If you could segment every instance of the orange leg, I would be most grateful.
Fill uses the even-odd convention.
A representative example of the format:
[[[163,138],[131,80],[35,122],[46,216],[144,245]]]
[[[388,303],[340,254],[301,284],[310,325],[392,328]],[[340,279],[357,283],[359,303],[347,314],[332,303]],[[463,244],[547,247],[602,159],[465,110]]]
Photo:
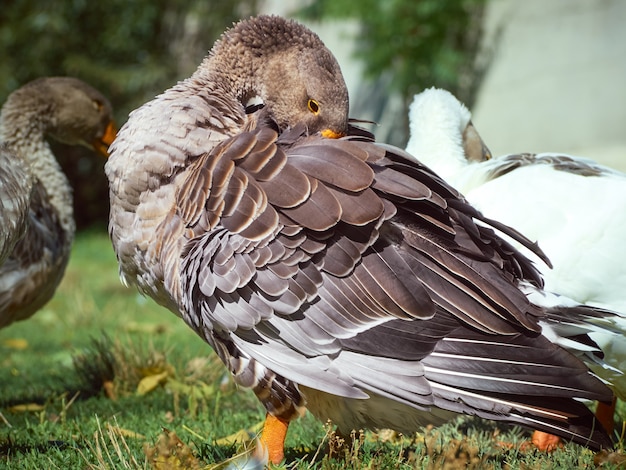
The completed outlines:
[[[541,431],[535,430],[531,440],[532,444],[540,450],[547,452],[551,452],[555,450],[559,447],[563,447],[560,437],[550,434]]]
[[[614,416],[616,405],[616,397],[614,396],[611,404],[599,402],[596,409],[596,416],[599,421],[610,436],[613,434],[615,422],[614,421]]]
[[[284,458],[284,443],[289,423],[268,413],[264,425],[260,440],[266,446],[268,453],[269,461],[276,465],[280,464]]]
[[[597,418],[609,435],[612,435],[614,428],[614,416],[616,404],[616,399],[614,396],[612,403],[610,404],[599,402],[595,413]],[[561,439],[557,436],[552,435],[541,431],[534,431],[531,441],[539,450],[550,452],[554,450],[558,447],[562,446]]]

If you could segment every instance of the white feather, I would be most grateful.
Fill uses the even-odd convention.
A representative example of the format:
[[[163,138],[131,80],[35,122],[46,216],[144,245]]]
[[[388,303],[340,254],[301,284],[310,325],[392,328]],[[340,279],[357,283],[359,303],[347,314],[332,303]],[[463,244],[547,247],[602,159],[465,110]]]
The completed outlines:
[[[444,90],[431,88],[415,96],[409,113],[411,134],[406,150],[422,163],[427,165],[464,194],[470,202],[488,216],[515,228],[532,240],[538,242],[553,264],[553,270],[537,260],[537,265],[545,279],[545,290],[559,295],[545,296],[530,288],[527,293],[532,302],[548,306],[580,303],[602,307],[619,313],[610,326],[590,323],[588,331],[604,352],[606,365],[596,372],[611,382],[620,398],[626,398],[626,375],[619,371],[626,371],[626,250],[623,245],[626,240],[626,175],[586,158],[568,156],[576,164],[592,166],[600,176],[587,176],[557,169],[554,164],[538,163],[518,167],[492,180],[491,174],[506,164],[505,156],[478,162],[469,160],[464,148],[463,135],[471,120],[471,112],[450,93]],[[584,351],[589,348],[563,337],[564,328],[544,324],[544,335],[563,346]],[[537,158],[562,156],[558,154],[539,154]],[[517,247],[536,260],[526,249]]]

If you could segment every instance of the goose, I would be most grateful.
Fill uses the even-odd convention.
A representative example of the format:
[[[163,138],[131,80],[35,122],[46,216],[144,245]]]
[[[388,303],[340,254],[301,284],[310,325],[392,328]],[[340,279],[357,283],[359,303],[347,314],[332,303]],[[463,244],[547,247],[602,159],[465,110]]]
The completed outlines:
[[[406,149],[408,153],[428,166],[461,192],[482,213],[515,228],[529,238],[538,242],[552,264],[536,263],[545,281],[545,290],[584,304],[606,308],[619,313],[615,319],[618,335],[600,330],[589,334],[604,352],[604,367],[591,364],[594,371],[612,385],[618,398],[626,399],[626,320],[626,251],[620,247],[626,236],[626,175],[588,158],[556,153],[527,153],[504,155],[494,159],[472,123],[470,111],[449,91],[430,87],[415,96],[409,110],[410,136]],[[612,429],[615,404],[605,409],[601,402],[598,407],[606,428]]]
[[[578,358],[542,334],[540,322],[549,312],[530,302],[520,286],[529,285],[541,291],[541,278],[531,262],[495,232],[494,227],[543,254],[521,235],[475,210],[454,188],[398,148],[374,142],[373,136],[348,119],[349,96],[338,62],[315,33],[294,20],[263,15],[238,22],[223,34],[190,78],[184,79],[132,112],[113,143],[105,168],[110,190],[109,232],[123,282],[171,310],[212,347],[240,386],[251,388],[268,412],[260,438],[272,463],[282,462],[287,428],[306,408],[323,421],[330,419],[345,436],[353,429],[390,428],[409,433],[428,423],[439,424],[461,413],[543,429],[596,449],[612,445],[610,439],[580,399],[612,400],[612,393]],[[589,316],[603,312],[586,307]]]
[[[0,226],[0,264],[1,266],[13,250],[18,241],[22,238],[26,230],[27,224],[28,208],[32,184],[31,176],[25,161],[17,156],[13,156],[5,144],[0,142],[0,188],[1,193],[0,200],[0,218],[3,222]]]
[[[0,112],[0,217],[2,221],[0,232],[0,327],[5,327],[16,321],[30,317],[50,300],[62,278],[68,261],[75,230],[73,215],[71,188],[46,139],[51,138],[68,144],[85,146],[107,156],[107,148],[115,136],[111,107],[107,99],[86,83],[71,77],[46,77],[29,82],[9,95]]]
[[[600,306],[619,312],[626,312],[626,295],[622,287],[626,284],[626,251],[614,249],[626,235],[626,216],[618,217],[626,212],[626,174],[599,164],[591,159],[556,153],[514,154],[493,158],[472,124],[470,111],[448,91],[432,88],[415,96],[409,113],[411,134],[406,150],[432,169],[466,196],[468,200],[487,215],[516,228],[533,240],[538,240],[553,265],[551,270],[545,265],[540,266],[547,289],[583,303]]]

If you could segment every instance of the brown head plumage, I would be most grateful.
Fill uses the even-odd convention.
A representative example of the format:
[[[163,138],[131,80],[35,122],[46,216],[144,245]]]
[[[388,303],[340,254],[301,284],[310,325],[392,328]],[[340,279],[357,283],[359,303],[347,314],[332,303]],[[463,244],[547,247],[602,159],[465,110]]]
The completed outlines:
[[[334,57],[316,34],[297,22],[276,16],[263,15],[238,22],[221,36],[191,79],[197,82],[204,82],[221,89],[232,95],[245,106],[251,98],[260,98],[269,108],[270,112],[282,129],[301,123],[306,124],[311,133],[329,129],[337,134],[346,134],[349,103],[347,89],[339,65]]]

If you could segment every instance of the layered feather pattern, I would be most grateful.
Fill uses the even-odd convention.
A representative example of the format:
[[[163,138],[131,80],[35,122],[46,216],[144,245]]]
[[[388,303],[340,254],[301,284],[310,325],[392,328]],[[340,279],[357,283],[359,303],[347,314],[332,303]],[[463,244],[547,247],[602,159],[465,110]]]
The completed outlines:
[[[114,144],[106,169],[111,185],[112,208],[110,230],[124,278],[177,313],[216,350],[239,384],[253,388],[270,413],[289,420],[305,405],[321,419],[331,419],[345,432],[356,426],[388,426],[408,432],[422,424],[437,423],[458,412],[545,428],[598,449],[611,443],[579,398],[611,400],[611,392],[575,357],[543,336],[540,324],[547,311],[529,301],[520,285],[541,289],[542,279],[533,264],[496,233],[494,227],[543,256],[540,250],[514,230],[484,217],[447,183],[399,149],[377,143],[364,131],[336,140],[320,137],[323,121],[313,127],[297,120],[284,127],[273,114],[282,112],[270,98],[262,96],[265,106],[245,107],[248,97],[231,93],[230,122],[241,122],[240,128],[227,132],[206,127],[206,140],[192,141],[193,152],[186,152],[186,139],[154,131],[151,122],[162,118],[149,110],[180,111],[179,102],[199,92],[196,82],[199,76],[210,82],[212,69],[224,65],[215,55],[193,76],[133,113]],[[161,140],[177,147],[161,175],[154,163],[168,152]],[[218,111],[209,96],[204,103],[208,116],[196,122],[208,123]],[[262,17],[236,26],[235,30],[283,19]],[[318,92],[328,100],[336,93],[334,82]],[[145,173],[159,182],[155,187],[145,184]],[[143,220],[141,208],[159,215]]]

